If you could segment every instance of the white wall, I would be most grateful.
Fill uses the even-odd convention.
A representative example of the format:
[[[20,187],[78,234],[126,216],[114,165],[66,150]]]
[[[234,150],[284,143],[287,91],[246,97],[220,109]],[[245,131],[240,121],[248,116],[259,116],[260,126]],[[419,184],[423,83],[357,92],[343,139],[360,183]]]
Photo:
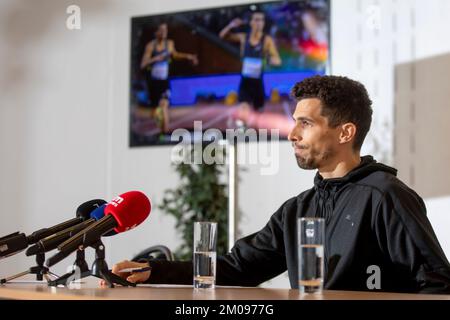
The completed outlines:
[[[169,165],[170,147],[129,149],[128,144],[128,101],[130,17],[134,16],[239,3],[231,0],[213,1],[84,0],[75,2],[81,7],[82,30],[70,31],[65,28],[66,7],[75,1],[27,0],[3,0],[0,4],[0,201],[2,205],[0,235],[19,230],[27,233],[72,217],[77,206],[85,200],[100,197],[107,199],[116,194],[132,189],[142,190],[157,204],[162,199],[164,189],[176,186],[177,177]],[[363,1],[332,1],[332,73],[347,75],[360,80],[367,85],[375,106],[374,132],[365,149],[390,163],[392,147],[389,128],[392,114],[393,88],[393,67],[396,63],[449,51],[450,44],[435,35],[450,29],[449,20],[442,17],[442,12],[449,9],[449,3],[443,0],[419,1],[401,0]],[[313,173],[301,171],[297,168],[288,142],[280,145],[280,173],[275,176],[260,176],[259,166],[244,166],[248,169],[241,174],[240,197],[243,214],[240,230],[243,235],[259,230],[283,201],[311,186]],[[174,249],[180,240],[174,229],[174,220],[154,208],[149,219],[137,229],[106,240],[109,263],[128,257],[147,246],[161,242]],[[444,209],[449,207],[450,199],[442,199],[438,202],[429,201],[429,212],[439,238],[449,254],[449,239],[439,222],[449,223]],[[0,261],[0,277],[31,266],[31,261],[21,254]],[[288,287],[287,277],[282,276],[270,282],[267,286]],[[373,22],[374,4],[379,6],[381,20]],[[414,11],[415,18],[411,24],[409,13]],[[63,263],[54,270],[61,272],[65,267]],[[394,33],[391,28],[394,23],[398,27]]]
[[[360,81],[365,84],[373,101],[374,115],[372,127],[362,153],[371,153],[387,163],[393,165],[393,149],[394,81],[394,67],[399,64],[434,56],[450,52],[450,41],[445,40],[445,31],[450,29],[450,21],[447,16],[450,11],[450,2],[443,0],[433,0],[424,2],[419,0],[372,1],[368,0],[332,1],[332,57],[333,73],[346,75]],[[429,218],[448,258],[450,258],[450,234],[445,230],[449,225],[448,221],[450,214],[450,197],[443,197],[438,199],[425,199]],[[441,167],[442,174],[450,175],[450,169]],[[400,177],[404,176],[405,172],[399,172]]]
[[[0,6],[0,64],[0,76],[1,104],[0,112],[1,148],[1,166],[0,200],[2,204],[0,231],[1,235],[20,230],[28,233],[74,216],[75,208],[86,199],[106,196],[107,182],[107,123],[104,119],[108,109],[108,90],[109,68],[107,56],[99,53],[104,52],[104,42],[98,41],[107,35],[106,17],[98,13],[100,2],[89,7],[93,15],[97,14],[95,24],[86,19],[84,32],[70,34],[65,27],[65,9],[69,2],[41,1],[1,1]],[[30,266],[31,261],[20,254],[1,262],[0,272],[2,276]]]

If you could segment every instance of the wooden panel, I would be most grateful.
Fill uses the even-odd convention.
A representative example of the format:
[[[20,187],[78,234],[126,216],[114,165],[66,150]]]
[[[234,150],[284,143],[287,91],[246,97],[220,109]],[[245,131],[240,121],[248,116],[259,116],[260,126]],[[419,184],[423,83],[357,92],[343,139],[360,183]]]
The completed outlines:
[[[395,70],[396,81],[394,135],[395,142],[394,165],[399,171],[399,177],[406,183],[414,189],[423,197],[436,197],[450,195],[450,149],[448,145],[450,134],[450,55],[446,54],[397,66]]]
[[[190,286],[139,285],[135,288],[117,287],[112,289],[99,286],[97,279],[89,279],[86,283],[81,284],[81,288],[75,289],[49,287],[44,283],[37,284],[31,283],[9,283],[0,287],[0,298],[7,299],[15,299],[32,300],[36,299],[49,300],[78,300],[82,299],[91,300],[102,300],[106,299],[123,300],[246,300],[250,299],[259,300],[386,300],[431,300],[450,300],[450,295],[434,295],[414,294],[346,291],[325,290],[321,295],[301,295],[298,290],[230,287],[218,287],[214,290],[195,290]]]

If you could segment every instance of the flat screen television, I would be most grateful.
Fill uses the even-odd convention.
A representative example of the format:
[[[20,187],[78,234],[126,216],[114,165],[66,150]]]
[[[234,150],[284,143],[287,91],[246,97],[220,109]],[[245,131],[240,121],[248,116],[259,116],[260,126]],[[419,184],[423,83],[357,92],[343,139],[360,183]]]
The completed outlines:
[[[131,147],[177,143],[171,138],[174,130],[183,128],[191,132],[215,128],[225,133],[226,129],[246,128],[263,129],[278,129],[280,138],[285,140],[293,124],[292,113],[296,103],[289,97],[292,86],[306,77],[326,74],[329,67],[329,37],[330,5],[328,0],[303,0],[267,2],[146,16],[132,17],[131,22],[130,114],[129,141]]]

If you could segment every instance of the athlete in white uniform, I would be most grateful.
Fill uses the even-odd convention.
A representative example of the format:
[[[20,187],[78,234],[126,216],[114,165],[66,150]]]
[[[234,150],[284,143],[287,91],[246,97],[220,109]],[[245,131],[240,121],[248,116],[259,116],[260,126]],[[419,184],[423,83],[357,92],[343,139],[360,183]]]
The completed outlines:
[[[178,59],[185,59],[191,61],[195,66],[199,63],[196,55],[188,53],[184,53],[176,51],[174,41],[167,38],[168,31],[168,27],[166,23],[161,23],[155,33],[155,39],[149,42],[146,46],[141,62],[141,68],[146,71],[147,83],[147,87],[149,95],[149,105],[152,111],[152,116],[157,120],[160,127],[161,133],[168,133],[169,116],[168,112],[170,92],[169,79],[169,66],[171,58]]]

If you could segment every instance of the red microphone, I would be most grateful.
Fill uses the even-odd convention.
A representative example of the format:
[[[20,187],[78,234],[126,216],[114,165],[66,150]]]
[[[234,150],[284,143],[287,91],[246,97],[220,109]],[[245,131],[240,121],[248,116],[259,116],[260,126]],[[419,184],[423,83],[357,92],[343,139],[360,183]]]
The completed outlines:
[[[110,215],[115,218],[118,226],[113,229],[118,233],[120,233],[134,228],[143,222],[147,218],[151,211],[151,204],[149,199],[141,191],[129,191],[112,199],[104,209],[105,216]]]
[[[112,230],[119,233],[133,229],[140,224],[149,216],[151,209],[151,203],[145,194],[139,191],[130,191],[116,197],[108,203],[104,210],[105,216],[87,227],[69,239],[58,246],[59,252],[53,256],[46,260],[46,264],[50,267],[63,259],[78,249],[83,249],[96,243],[104,235]]]

